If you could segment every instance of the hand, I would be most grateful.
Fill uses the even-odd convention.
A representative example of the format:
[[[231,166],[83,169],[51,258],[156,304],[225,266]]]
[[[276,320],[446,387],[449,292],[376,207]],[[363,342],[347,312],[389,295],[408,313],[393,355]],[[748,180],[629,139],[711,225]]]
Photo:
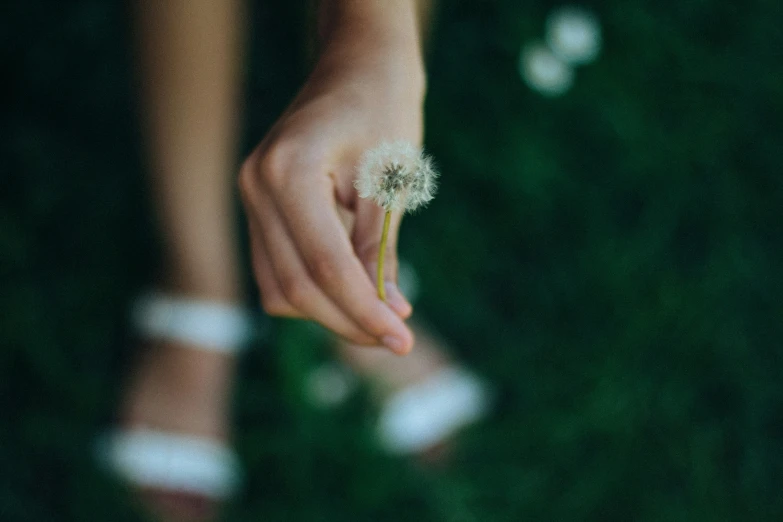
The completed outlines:
[[[397,270],[396,241],[401,216],[393,216],[386,256],[385,273],[388,303],[379,300],[373,282],[384,214],[383,209],[369,201],[359,199],[353,186],[356,165],[362,152],[384,141],[406,140],[419,144],[422,132],[423,74],[419,77],[421,66],[384,51],[365,52],[360,60],[346,60],[343,52],[326,53],[295,100],[242,166],[239,182],[242,198],[247,211],[254,272],[265,311],[271,315],[310,318],[357,344],[384,345],[400,355],[408,352],[413,346],[413,335],[403,322],[413,310],[396,287]]]

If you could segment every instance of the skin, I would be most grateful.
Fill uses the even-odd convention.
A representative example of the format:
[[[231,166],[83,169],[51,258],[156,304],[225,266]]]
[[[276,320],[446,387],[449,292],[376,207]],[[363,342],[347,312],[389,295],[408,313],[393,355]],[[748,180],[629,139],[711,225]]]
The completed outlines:
[[[383,139],[421,141],[424,76],[419,47],[419,26],[425,26],[427,2],[402,0],[323,0],[319,5],[319,56],[311,77],[280,120],[244,163],[239,182],[248,212],[255,272],[266,309],[271,314],[313,318],[358,344],[374,345],[390,334],[402,339],[396,353],[406,353],[414,341],[403,321],[412,309],[394,287],[388,288],[389,305],[378,300],[371,277],[375,270],[383,210],[357,200],[352,184],[354,166],[360,153]],[[133,3],[141,114],[156,215],[162,230],[164,258],[158,286],[170,295],[229,303],[242,302],[231,186],[235,163],[245,30],[244,0],[141,0]],[[236,356],[195,349],[188,345],[165,339],[150,341],[130,376],[120,416],[125,429],[148,428],[225,440],[228,428],[227,411]],[[412,357],[396,358],[379,350],[341,346],[353,364],[391,390],[420,378],[438,361],[424,342]],[[202,497],[149,488],[140,490],[142,501],[163,520],[213,520],[217,503]],[[396,240],[400,216],[395,216],[387,254],[386,281],[396,281]],[[387,373],[408,372],[389,379]]]
[[[235,228],[234,199],[231,180],[236,169],[239,103],[243,81],[242,69],[245,34],[243,0],[139,0],[128,3],[133,10],[135,51],[138,74],[139,100],[151,194],[163,242],[162,272],[156,286],[173,296],[228,303],[242,302],[242,287],[236,267],[239,263]],[[168,339],[147,340],[130,374],[119,416],[124,429],[152,429],[224,440],[228,432],[227,405],[230,399],[235,363],[235,355],[202,350]],[[153,488],[139,488],[139,498],[161,521],[214,521],[218,503],[201,496]]]
[[[362,152],[384,141],[408,140],[419,145],[422,137],[422,106],[426,87],[420,43],[420,5],[411,0],[347,0],[321,2],[319,24],[321,51],[314,70],[294,101],[242,166],[239,181],[241,196],[247,211],[254,271],[265,311],[271,315],[313,319],[352,342],[363,345],[384,345],[397,354],[409,353],[415,339],[403,320],[411,314],[412,309],[396,287],[397,264],[396,247],[401,215],[394,214],[386,254],[385,278],[387,282],[388,304],[378,299],[373,280],[385,211],[372,202],[359,199],[354,188],[355,167]]]
[[[241,298],[241,284],[235,268],[238,264],[231,177],[236,168],[235,144],[238,140],[238,102],[241,92],[244,33],[242,0],[196,0],[178,1],[140,0],[131,3],[135,17],[136,60],[138,65],[141,113],[151,185],[157,218],[162,228],[165,258],[159,286],[169,293],[225,302],[235,302]]]

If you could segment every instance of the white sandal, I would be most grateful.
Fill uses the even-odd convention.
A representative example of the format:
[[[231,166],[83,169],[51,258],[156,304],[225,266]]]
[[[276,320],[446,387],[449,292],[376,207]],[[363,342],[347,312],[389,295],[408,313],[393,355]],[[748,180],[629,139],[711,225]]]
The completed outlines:
[[[489,385],[475,374],[464,368],[450,366],[436,372],[421,382],[408,386],[394,394],[384,402],[378,419],[377,430],[380,446],[390,453],[401,455],[411,455],[423,452],[447,440],[464,428],[484,418],[490,413],[493,394]],[[416,301],[419,290],[418,278],[414,267],[400,260],[398,279],[400,288],[412,303]]]
[[[386,400],[380,414],[377,429],[380,444],[390,454],[409,455],[423,452],[447,440],[461,429],[483,418],[489,413],[491,400],[489,387],[475,375],[467,370],[450,367],[439,371],[420,383],[411,385],[399,391]]]
[[[118,429],[102,439],[98,447],[99,458],[121,477],[134,485],[175,492],[191,494],[217,500],[225,499],[235,493],[241,483],[241,471],[237,457],[226,444],[207,438],[146,429]],[[198,349],[234,354],[255,336],[254,321],[248,312],[239,307],[220,303],[179,298],[153,293],[138,300],[132,310],[132,323],[139,335],[146,338],[176,340]]]
[[[378,442],[382,449],[391,454],[402,455],[412,455],[419,454],[448,440],[462,429],[485,418],[491,411],[493,394],[490,385],[469,370],[453,365],[437,370],[420,382],[406,386],[383,401],[376,426]],[[333,408],[344,402],[356,388],[357,375],[345,365],[332,363],[323,365],[311,371],[305,383],[305,391],[312,405],[321,408]],[[417,273],[404,259],[399,261],[398,286],[411,302],[415,302],[419,289]]]

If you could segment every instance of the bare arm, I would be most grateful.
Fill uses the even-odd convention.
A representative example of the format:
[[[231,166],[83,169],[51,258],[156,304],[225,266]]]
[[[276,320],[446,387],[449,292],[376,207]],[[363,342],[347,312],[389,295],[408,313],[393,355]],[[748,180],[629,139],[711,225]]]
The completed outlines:
[[[358,200],[353,184],[354,168],[361,153],[382,141],[405,140],[417,143],[422,139],[422,111],[425,83],[421,46],[421,13],[425,4],[410,0],[324,0],[320,3],[318,28],[321,47],[316,66],[302,90],[270,132],[245,162],[240,177],[240,188],[248,213],[254,269],[265,309],[274,315],[312,318],[358,344],[384,344],[397,353],[407,353],[413,345],[413,336],[403,321],[412,310],[396,288],[396,238],[400,217],[395,216],[387,252],[388,265],[386,279],[390,288],[388,306],[377,298],[370,275],[377,258],[383,211],[372,203]]]

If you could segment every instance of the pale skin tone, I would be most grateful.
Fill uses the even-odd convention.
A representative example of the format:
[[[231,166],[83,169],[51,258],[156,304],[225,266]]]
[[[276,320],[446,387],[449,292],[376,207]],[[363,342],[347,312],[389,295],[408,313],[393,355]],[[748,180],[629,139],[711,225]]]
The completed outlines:
[[[372,282],[384,213],[376,204],[358,199],[352,184],[359,154],[383,140],[421,141],[425,80],[421,53],[420,20],[426,16],[428,3],[411,0],[324,0],[319,7],[320,59],[296,99],[242,166],[239,182],[248,217],[254,269],[265,310],[272,315],[312,318],[350,341],[363,345],[386,345],[397,353],[407,353],[413,345],[413,335],[403,321],[413,310],[396,287],[396,241],[400,215],[393,216],[386,257],[387,304],[379,300]],[[166,243],[161,287],[174,294],[231,302],[240,298],[232,220],[231,189],[224,177],[232,170],[241,78],[243,19],[241,0],[145,1],[135,3],[141,98],[155,200]],[[225,373],[220,367],[225,355],[184,356],[180,364],[211,375]]]
[[[239,181],[242,197],[248,214],[254,269],[265,310],[272,315],[311,318],[349,340],[362,345],[384,345],[399,355],[411,351],[414,336],[403,321],[413,311],[396,287],[396,240],[401,216],[394,214],[386,254],[387,304],[379,300],[372,281],[385,212],[373,202],[358,199],[354,188],[355,166],[361,153],[383,141],[407,140],[419,144],[422,136],[422,106],[425,86],[416,2],[410,1],[323,1],[320,16],[321,54],[314,71],[290,107],[243,165]]]
[[[140,106],[153,199],[163,238],[164,259],[158,287],[172,295],[231,303],[241,300],[232,188],[229,178],[235,167],[241,76],[243,38],[242,0],[196,0],[176,1],[142,0],[133,3]],[[235,358],[231,355],[198,350],[178,342],[152,342],[132,371],[119,417],[126,428],[150,428],[223,440],[227,434],[226,406],[229,401]],[[151,489],[142,491],[141,499],[156,516],[165,521],[202,521],[214,519],[214,504],[204,499]]]
[[[226,180],[235,169],[237,150],[239,101],[243,82],[240,72],[243,60],[244,34],[242,16],[242,0],[208,0],[166,1],[147,0],[134,3],[137,33],[137,57],[143,130],[147,141],[147,154],[158,217],[163,229],[165,260],[163,283],[167,291],[192,295],[211,300],[234,301],[240,297],[239,282],[235,267],[238,263],[234,229],[233,190]]]
[[[352,186],[354,165],[362,151],[384,139],[421,141],[424,82],[419,33],[430,2],[409,0],[323,0],[319,7],[319,51],[315,69],[295,100],[242,166],[239,184],[248,215],[254,272],[268,314],[314,319],[353,342],[364,345],[387,344],[396,354],[409,352],[414,338],[404,322],[412,309],[396,288],[396,241],[400,217],[394,216],[386,260],[389,304],[379,301],[372,281],[384,211],[371,203],[358,201]],[[134,5],[142,119],[157,217],[164,232],[164,264],[159,287],[174,295],[233,303],[241,301],[231,185],[235,164],[244,37],[242,0],[138,0]],[[226,436],[226,409],[235,357],[203,351],[173,342],[157,342],[133,372],[121,416],[126,427],[146,427],[222,439]],[[164,519],[206,519],[203,503],[194,508],[156,493],[152,503]],[[344,346],[344,354],[369,374],[378,364],[379,350],[354,350]],[[417,367],[402,385],[438,361],[424,351],[424,363],[418,366],[411,357],[398,360]]]
[[[242,0],[186,0],[179,1],[141,0],[133,3],[140,106],[151,190],[162,233],[164,258],[158,286],[165,292],[184,297],[232,303],[241,300],[232,186],[230,180],[235,164],[240,92],[243,81],[240,73],[244,35],[242,20]],[[154,343],[158,350],[148,351],[133,376],[123,416],[127,424],[150,426],[220,438],[225,436],[225,405],[228,399],[234,359],[231,355],[195,350],[180,343]],[[197,400],[198,408],[187,408],[188,415],[182,415],[183,405]]]

